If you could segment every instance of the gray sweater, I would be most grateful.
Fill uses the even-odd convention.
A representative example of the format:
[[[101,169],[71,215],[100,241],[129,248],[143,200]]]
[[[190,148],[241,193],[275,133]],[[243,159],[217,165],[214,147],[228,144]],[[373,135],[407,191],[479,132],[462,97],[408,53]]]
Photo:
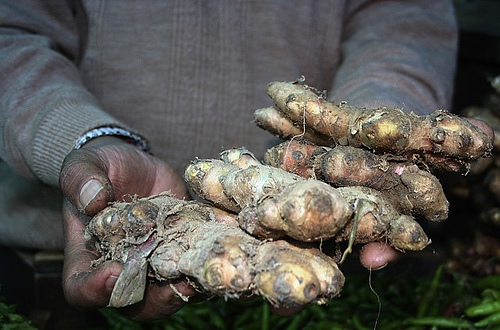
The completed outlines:
[[[276,80],[291,81],[304,74],[307,84],[329,91],[330,99],[365,107],[394,106],[418,113],[430,112],[438,108],[449,108],[452,94],[457,42],[457,30],[451,1],[406,0],[400,1],[335,0],[215,1],[74,0],[1,0],[0,5],[0,157],[9,168],[26,178],[56,187],[62,161],[81,134],[93,128],[105,125],[121,126],[143,135],[150,141],[153,153],[170,164],[181,174],[188,162],[196,157],[213,159],[223,149],[244,145],[260,157],[267,147],[277,142],[275,138],[252,123],[253,110],[272,104],[265,91],[268,82]],[[7,203],[3,196],[0,200],[0,216],[3,203]]]

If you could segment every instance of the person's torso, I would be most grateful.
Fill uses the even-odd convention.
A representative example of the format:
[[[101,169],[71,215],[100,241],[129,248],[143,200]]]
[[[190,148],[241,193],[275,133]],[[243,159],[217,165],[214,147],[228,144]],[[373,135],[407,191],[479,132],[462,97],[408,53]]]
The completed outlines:
[[[159,1],[146,5],[143,1],[135,0],[115,2],[102,0],[82,0],[88,27],[84,50],[79,64],[85,84],[101,103],[104,109],[146,136],[151,141],[153,153],[173,165],[177,171],[182,171],[189,161],[195,158],[215,158],[220,151],[227,148],[245,146],[259,156],[276,141],[272,135],[258,128],[252,121],[254,109],[273,105],[266,93],[266,83],[275,80],[294,80],[304,75],[308,84],[324,89],[329,89],[339,60],[339,45],[343,14],[343,1],[226,1],[222,2],[196,1]]]

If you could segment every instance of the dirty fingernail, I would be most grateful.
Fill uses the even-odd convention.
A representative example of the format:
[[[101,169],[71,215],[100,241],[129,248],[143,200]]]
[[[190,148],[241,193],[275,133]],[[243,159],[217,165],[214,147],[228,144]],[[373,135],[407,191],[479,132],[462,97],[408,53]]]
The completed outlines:
[[[80,202],[84,210],[87,207],[90,202],[92,202],[103,188],[103,186],[98,180],[92,179],[91,179],[83,186],[81,191],[80,194]]]
[[[117,276],[112,275],[110,276],[109,276],[105,283],[105,286],[107,290],[112,291],[116,282],[118,278]]]

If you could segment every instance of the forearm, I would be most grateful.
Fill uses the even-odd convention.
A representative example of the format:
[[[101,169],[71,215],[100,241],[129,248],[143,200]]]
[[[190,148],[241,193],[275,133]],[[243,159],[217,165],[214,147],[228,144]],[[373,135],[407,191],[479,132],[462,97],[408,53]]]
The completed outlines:
[[[71,8],[67,8],[59,2],[47,3],[44,7],[35,2],[31,5],[8,4],[4,1],[0,7],[0,70],[2,77],[0,84],[0,157],[19,173],[28,178],[40,180],[51,185],[57,185],[60,168],[64,158],[74,146],[75,142],[80,135],[92,128],[104,125],[119,124],[116,120],[104,113],[80,80],[79,72],[75,64],[79,51],[79,36],[75,23],[71,23],[72,15]]]
[[[382,106],[393,106],[421,114],[431,112],[439,108],[450,108],[453,89],[453,82],[455,70],[457,42],[457,29],[452,4],[448,1],[405,1],[395,2],[362,0],[364,1],[349,1],[348,16],[345,26],[342,49],[343,53],[342,63],[335,80],[331,96],[336,101],[346,101],[355,106],[372,108]]]

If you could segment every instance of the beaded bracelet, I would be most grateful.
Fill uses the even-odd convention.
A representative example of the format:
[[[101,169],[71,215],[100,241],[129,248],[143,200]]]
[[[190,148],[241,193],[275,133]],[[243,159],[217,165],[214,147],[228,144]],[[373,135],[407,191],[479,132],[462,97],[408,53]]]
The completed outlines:
[[[113,126],[104,126],[102,127],[95,128],[87,132],[78,138],[74,145],[74,149],[80,149],[84,144],[93,139],[104,136],[114,136],[122,138],[129,143],[134,145],[145,152],[149,152],[150,148],[147,140],[139,135],[122,128]]]

